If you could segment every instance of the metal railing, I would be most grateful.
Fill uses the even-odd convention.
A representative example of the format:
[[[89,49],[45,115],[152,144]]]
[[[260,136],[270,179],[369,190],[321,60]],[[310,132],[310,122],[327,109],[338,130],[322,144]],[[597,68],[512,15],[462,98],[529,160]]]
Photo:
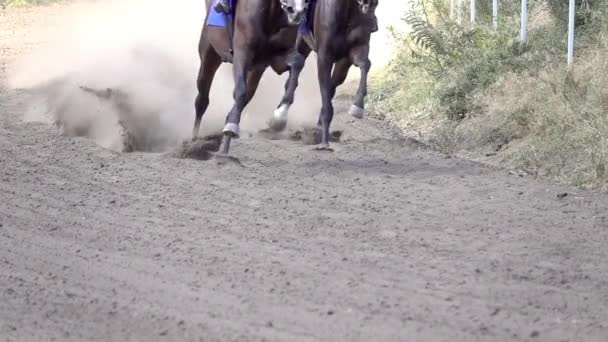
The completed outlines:
[[[575,30],[576,0],[569,0],[568,34],[567,59],[568,65],[572,65],[574,61],[575,43]],[[521,18],[520,39],[522,47],[524,50],[528,43],[528,0],[521,0]],[[458,24],[462,24],[464,0],[449,0],[450,12],[450,17],[452,18],[456,17]],[[499,0],[492,0],[492,24],[494,31],[498,31],[499,5]],[[477,23],[477,8],[476,0],[470,0],[470,18],[471,28],[475,28]]]

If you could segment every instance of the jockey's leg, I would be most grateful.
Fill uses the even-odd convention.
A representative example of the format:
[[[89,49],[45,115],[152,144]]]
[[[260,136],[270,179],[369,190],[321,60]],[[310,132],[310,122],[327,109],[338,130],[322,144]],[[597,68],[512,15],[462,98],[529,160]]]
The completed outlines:
[[[214,5],[214,10],[219,13],[229,14],[231,9],[230,6],[229,0],[218,0],[215,6]]]

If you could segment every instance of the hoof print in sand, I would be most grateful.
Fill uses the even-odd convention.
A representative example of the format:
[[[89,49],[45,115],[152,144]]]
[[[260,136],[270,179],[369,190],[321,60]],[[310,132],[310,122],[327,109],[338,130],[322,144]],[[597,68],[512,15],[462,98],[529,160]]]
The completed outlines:
[[[262,137],[263,138],[270,140],[280,140],[285,139],[286,136],[284,132],[282,132],[275,130],[271,128],[267,128],[259,131],[258,130],[258,135]]]
[[[213,152],[217,152],[220,147],[222,136],[220,135],[215,135],[197,139],[193,141],[184,141],[179,150],[175,154],[177,158],[187,159],[204,160],[210,160],[213,156]]]
[[[280,132],[270,128],[267,128],[259,131],[258,134],[262,137],[271,140],[280,140],[287,139],[293,141],[301,141],[305,145],[317,145],[321,143],[321,129],[314,127],[316,128],[304,128],[301,130],[287,132]],[[330,142],[340,142],[342,135],[342,131],[334,131],[330,133]]]
[[[219,151],[223,138],[223,137],[222,133],[218,134],[206,136],[202,138],[196,139],[202,141],[206,143],[208,147],[209,150],[215,152]]]
[[[334,149],[333,149],[328,146],[318,146],[320,147],[316,147],[312,150],[316,151],[321,152],[334,152]]]
[[[321,130],[318,128],[305,128],[300,131],[296,131],[292,132],[289,138],[294,141],[301,141],[305,145],[317,145],[321,143]],[[342,136],[342,131],[334,131],[330,133],[330,142],[339,143]]]
[[[240,167],[244,167],[238,158],[235,157],[230,155],[220,154],[216,154],[214,160],[215,158],[216,164],[221,166],[224,165],[235,165]]]

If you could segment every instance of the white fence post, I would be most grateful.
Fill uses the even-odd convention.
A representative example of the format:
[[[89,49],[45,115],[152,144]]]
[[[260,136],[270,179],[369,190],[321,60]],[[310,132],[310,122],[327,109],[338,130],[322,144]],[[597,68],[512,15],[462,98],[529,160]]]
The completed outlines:
[[[471,28],[474,29],[475,29],[476,25],[476,0],[471,0],[470,5],[470,12]]]
[[[455,0],[450,0],[449,4],[450,8],[450,15],[449,13],[450,19],[452,19],[453,20],[455,16]]]
[[[569,5],[569,21],[568,44],[568,66],[572,65],[574,58],[574,49],[575,27],[575,14],[576,10],[575,5],[575,0],[570,0]]]
[[[528,9],[527,0],[521,0],[521,40],[522,48],[525,48],[527,44],[527,33],[528,13]]]
[[[494,31],[497,31],[498,29],[498,0],[493,0],[493,25]]]
[[[459,25],[462,24],[462,20],[463,2],[465,0],[457,0],[457,21]]]

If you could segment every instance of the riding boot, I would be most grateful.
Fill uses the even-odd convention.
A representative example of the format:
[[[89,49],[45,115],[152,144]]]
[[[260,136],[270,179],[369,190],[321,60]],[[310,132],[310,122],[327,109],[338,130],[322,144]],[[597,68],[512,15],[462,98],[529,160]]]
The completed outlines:
[[[217,4],[215,5],[214,10],[219,13],[230,14],[231,9],[230,6],[229,0],[218,0]]]

